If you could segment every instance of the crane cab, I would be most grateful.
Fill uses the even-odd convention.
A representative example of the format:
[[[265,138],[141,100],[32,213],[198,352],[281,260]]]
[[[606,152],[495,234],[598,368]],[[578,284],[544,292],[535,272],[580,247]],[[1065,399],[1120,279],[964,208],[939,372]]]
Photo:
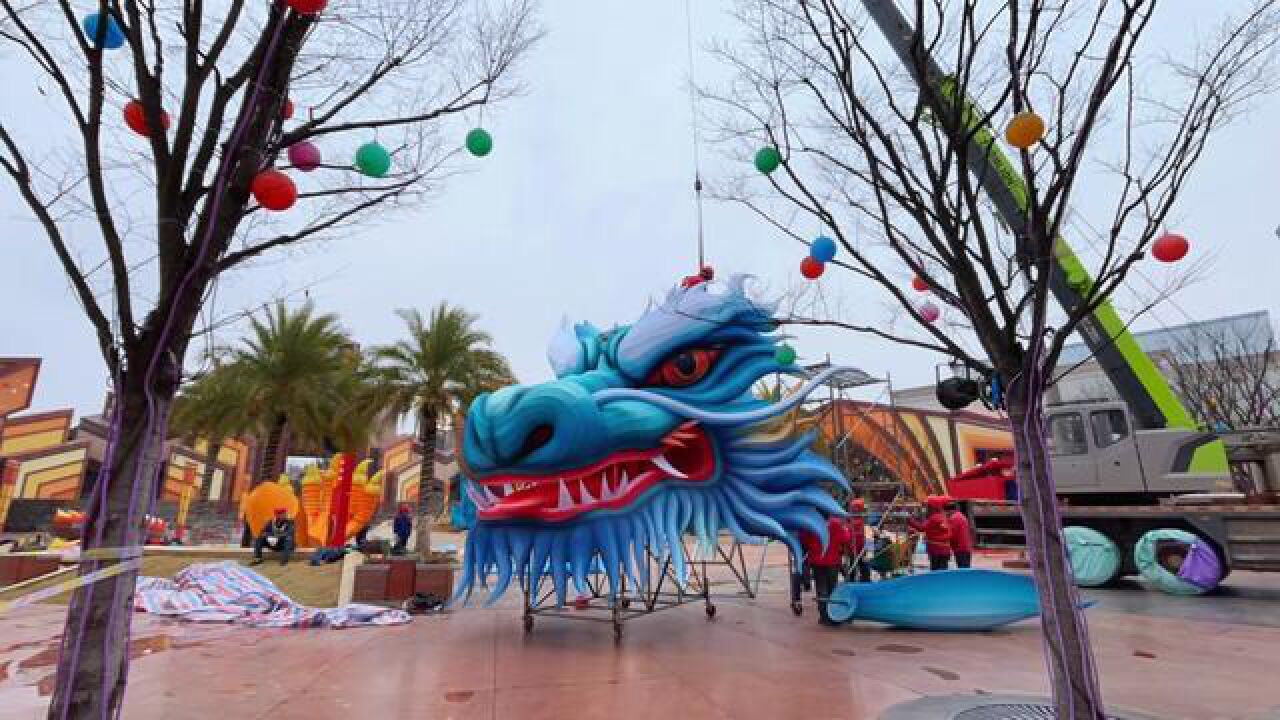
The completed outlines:
[[[1231,492],[1234,488],[1229,474],[1194,470],[1192,462],[1196,449],[1217,439],[1216,434],[1178,428],[1136,429],[1126,404],[1118,401],[1083,401],[1045,407],[1046,427],[1057,494],[1069,497],[1077,496],[1092,503],[1114,496],[1117,501],[1132,502],[1141,498],[1152,502],[1174,494]]]

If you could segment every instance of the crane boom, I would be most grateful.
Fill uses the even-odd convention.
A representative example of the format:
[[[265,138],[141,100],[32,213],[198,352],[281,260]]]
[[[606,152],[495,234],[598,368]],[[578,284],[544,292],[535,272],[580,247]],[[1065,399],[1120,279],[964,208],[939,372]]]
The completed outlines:
[[[1143,351],[1109,301],[1105,299],[1077,325],[1081,336],[1121,398],[1129,407],[1136,424],[1141,429],[1178,428],[1196,431],[1197,425],[1150,357]],[[918,85],[932,87],[942,96],[965,104],[965,114],[976,123],[985,116],[968,97],[960,96],[955,81],[944,74],[924,47],[913,47],[915,32],[892,0],[863,0],[863,5]],[[989,126],[975,127],[967,157],[969,169],[993,202],[1002,219],[1011,228],[1023,227],[1028,203],[1025,181],[999,148]],[[1069,312],[1081,305],[1093,279],[1065,239],[1058,237],[1048,285],[1058,303]],[[1192,455],[1187,470],[1225,474],[1228,465],[1222,441],[1206,437]],[[921,53],[925,72],[921,78],[913,52]]]

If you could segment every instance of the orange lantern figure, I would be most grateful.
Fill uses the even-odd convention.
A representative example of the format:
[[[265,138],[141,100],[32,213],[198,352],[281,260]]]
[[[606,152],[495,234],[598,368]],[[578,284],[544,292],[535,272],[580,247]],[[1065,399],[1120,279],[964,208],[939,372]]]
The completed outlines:
[[[263,207],[269,210],[276,211],[286,210],[293,206],[297,198],[297,190],[292,180],[284,173],[277,170],[267,170],[258,174],[254,179],[251,185],[251,191],[256,201]]]
[[[141,102],[137,100],[132,100],[124,106],[123,114],[127,126],[136,133],[144,137],[150,137],[150,130],[145,115],[145,111]],[[170,115],[161,109],[161,125],[166,131],[170,126]]]
[[[1032,111],[1024,111],[1013,117],[1006,129],[1005,136],[1008,143],[1014,147],[1023,150],[1028,149],[1042,138],[1045,132],[1045,123],[1039,115]]]

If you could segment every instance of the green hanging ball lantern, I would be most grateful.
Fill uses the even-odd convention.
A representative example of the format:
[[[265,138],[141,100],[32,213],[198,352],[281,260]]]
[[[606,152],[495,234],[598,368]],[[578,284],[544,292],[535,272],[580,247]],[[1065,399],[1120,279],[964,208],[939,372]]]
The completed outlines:
[[[473,156],[480,157],[485,157],[492,151],[493,145],[493,140],[491,135],[487,131],[482,128],[475,128],[468,133],[466,137],[465,144],[467,149]]]
[[[769,174],[778,168],[782,161],[782,156],[776,147],[770,146],[766,146],[758,151],[755,156],[754,161],[755,166],[758,171],[764,174]]]
[[[377,178],[385,176],[391,167],[391,158],[389,152],[379,142],[371,141],[361,146],[356,153],[355,162],[357,169],[364,175]]]
[[[775,349],[775,359],[778,364],[786,366],[793,365],[797,359],[797,355],[794,348],[786,344],[782,344]]]

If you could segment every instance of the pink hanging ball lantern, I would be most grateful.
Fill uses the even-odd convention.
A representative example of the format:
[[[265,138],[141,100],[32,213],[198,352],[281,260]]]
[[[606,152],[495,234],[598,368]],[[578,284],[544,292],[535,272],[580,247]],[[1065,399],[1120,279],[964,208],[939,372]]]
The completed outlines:
[[[934,323],[939,319],[941,312],[937,305],[931,302],[925,302],[919,307],[918,311],[923,320],[928,323]]]
[[[302,141],[289,146],[287,155],[291,165],[304,172],[309,172],[320,166],[322,159],[319,149],[312,143],[308,141]]]

